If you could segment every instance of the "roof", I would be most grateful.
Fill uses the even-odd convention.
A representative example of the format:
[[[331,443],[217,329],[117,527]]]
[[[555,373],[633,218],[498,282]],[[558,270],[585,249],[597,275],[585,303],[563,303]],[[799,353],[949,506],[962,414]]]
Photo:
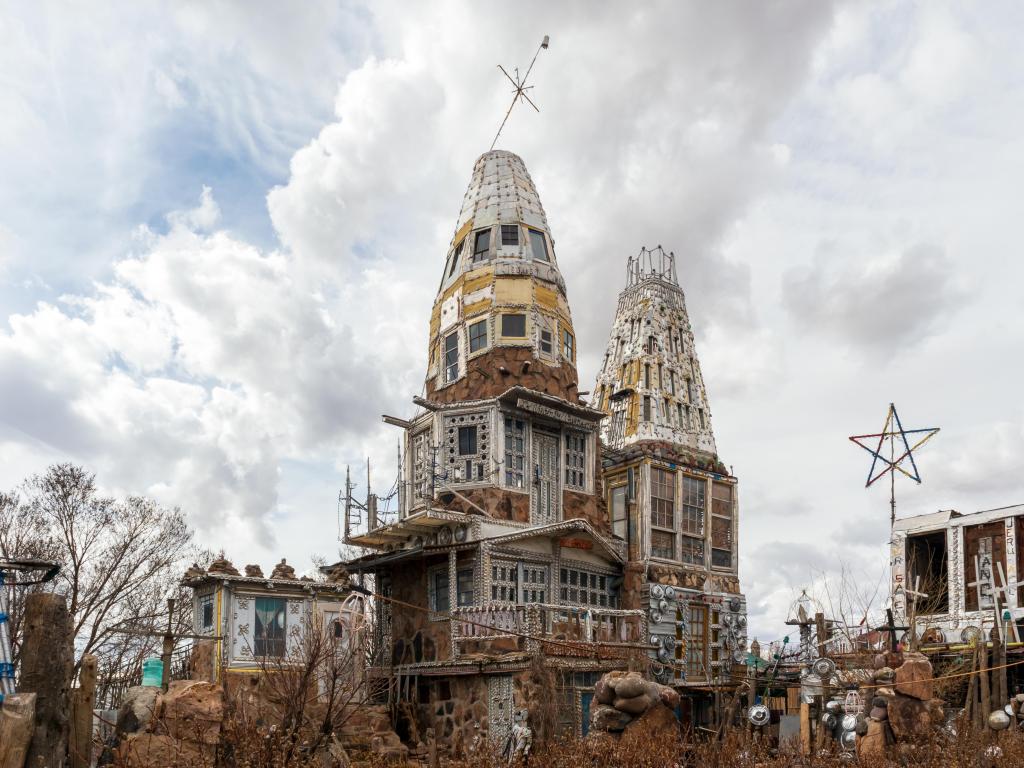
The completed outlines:
[[[968,513],[961,513],[955,510],[945,510],[897,519],[894,525],[894,530],[906,532],[925,530],[931,530],[953,526],[975,525],[1011,517],[1024,516],[1024,503]]]
[[[624,558],[613,544],[601,534],[584,518],[574,518],[546,525],[527,528],[511,533],[486,539],[490,543],[508,543],[533,538],[558,535],[562,533],[576,531],[585,533],[593,539],[595,543],[601,547],[612,560],[619,563],[624,563]]]
[[[264,577],[254,577],[215,571],[191,576],[187,575],[181,580],[180,584],[194,589],[211,583],[225,583],[244,586],[263,586],[278,591],[311,592],[320,593],[329,592],[346,593],[351,590],[347,583],[336,583],[316,581],[309,579],[287,579]]]

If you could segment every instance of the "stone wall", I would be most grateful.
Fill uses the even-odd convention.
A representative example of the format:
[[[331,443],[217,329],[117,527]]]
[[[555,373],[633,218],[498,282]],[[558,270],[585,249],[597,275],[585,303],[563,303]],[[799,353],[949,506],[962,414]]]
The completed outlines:
[[[448,386],[437,388],[435,377],[428,377],[426,384],[428,400],[444,403],[450,403],[498,397],[513,386],[520,386],[561,398],[575,404],[579,404],[577,371],[573,365],[563,360],[561,364],[552,366],[538,361],[533,347],[495,347],[489,352],[469,360],[466,365],[466,374]]]
[[[446,660],[450,658],[450,625],[448,621],[433,621],[428,612],[392,604],[392,663],[396,665]],[[392,594],[395,599],[418,606],[428,606],[427,569],[433,565],[447,564],[447,557],[396,564],[392,572]]]

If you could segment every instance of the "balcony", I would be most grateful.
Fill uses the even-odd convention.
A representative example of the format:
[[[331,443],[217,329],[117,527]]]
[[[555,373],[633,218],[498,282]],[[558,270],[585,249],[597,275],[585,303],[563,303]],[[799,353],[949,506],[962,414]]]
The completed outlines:
[[[587,608],[545,604],[496,604],[485,606],[460,607],[452,612],[452,637],[456,661],[472,656],[541,651],[548,655],[594,658],[620,658],[624,651],[634,649],[647,651],[651,648],[646,643],[646,614],[642,611],[591,607]]]

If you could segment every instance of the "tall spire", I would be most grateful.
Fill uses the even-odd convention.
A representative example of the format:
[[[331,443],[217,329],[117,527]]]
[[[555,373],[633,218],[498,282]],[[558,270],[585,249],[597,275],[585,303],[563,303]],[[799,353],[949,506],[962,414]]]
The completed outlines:
[[[553,238],[539,196],[522,159],[511,152],[491,150],[477,159],[449,248],[431,318],[427,380],[428,399],[449,402],[496,396],[517,385],[551,394],[573,402],[577,402],[576,343],[564,282],[557,265]]]
[[[678,283],[674,254],[659,246],[650,250],[645,247],[627,261],[626,287],[620,294],[608,345],[594,390],[593,403],[610,416],[603,424],[602,433],[605,444],[612,448],[622,448],[641,441],[662,441],[687,450],[716,455],[710,412],[683,293]]]

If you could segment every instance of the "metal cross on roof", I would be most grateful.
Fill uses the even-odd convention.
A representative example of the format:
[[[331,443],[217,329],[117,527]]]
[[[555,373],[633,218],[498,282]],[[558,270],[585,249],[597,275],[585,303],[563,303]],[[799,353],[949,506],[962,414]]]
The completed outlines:
[[[534,87],[525,85],[540,50],[549,48],[549,36],[545,35],[525,74],[520,81],[519,68],[514,68],[515,77],[511,76],[500,63],[498,67],[514,87],[513,98],[490,148],[492,151],[517,101],[524,100],[539,113],[539,108],[535,105],[526,92]]]
[[[894,480],[897,471],[920,484],[921,478],[914,457],[913,452],[919,448],[941,430],[938,427],[908,430],[903,428],[894,404],[890,403],[881,433],[851,436],[848,438],[873,456],[865,487],[869,487],[888,473],[891,481],[891,525],[895,523],[895,511]],[[888,457],[884,456],[886,443],[888,446]],[[876,468],[880,463],[884,465],[876,474]],[[909,460],[909,470],[905,465]]]

